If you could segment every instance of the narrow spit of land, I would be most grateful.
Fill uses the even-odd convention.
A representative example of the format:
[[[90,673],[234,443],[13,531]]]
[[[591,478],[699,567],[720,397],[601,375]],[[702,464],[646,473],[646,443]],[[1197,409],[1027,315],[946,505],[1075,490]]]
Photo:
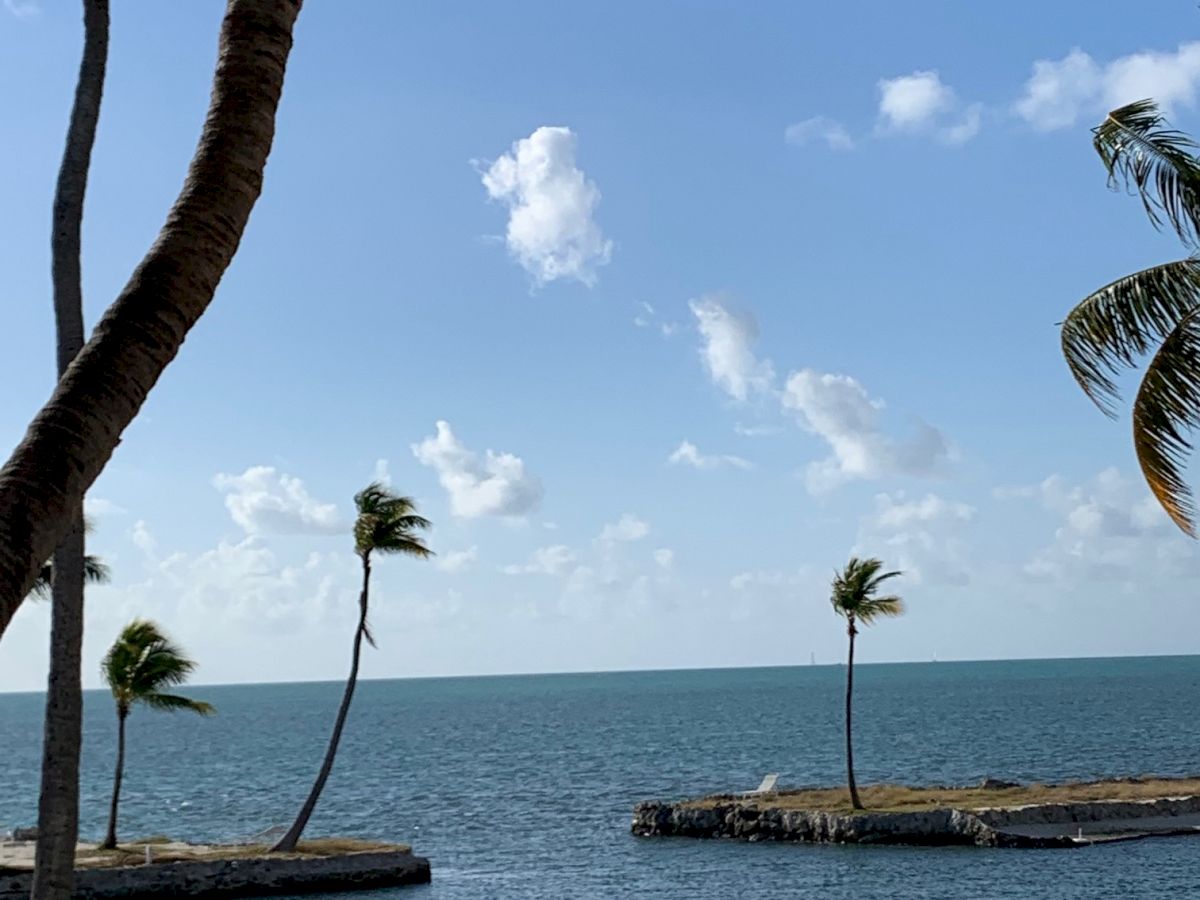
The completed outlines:
[[[965,787],[913,787],[889,784],[868,785],[859,789],[861,799],[868,812],[915,812],[947,807],[968,810],[1055,804],[1070,804],[1103,801],[1141,801],[1177,797],[1200,796],[1200,778],[1164,778],[1146,777],[1057,784],[1029,784],[1004,787],[969,786]],[[774,809],[815,811],[853,814],[848,793],[845,788],[806,788],[793,790],[787,789],[764,795],[742,794],[718,794],[685,801],[678,805],[685,808],[713,808],[735,801],[747,802],[754,801]]]

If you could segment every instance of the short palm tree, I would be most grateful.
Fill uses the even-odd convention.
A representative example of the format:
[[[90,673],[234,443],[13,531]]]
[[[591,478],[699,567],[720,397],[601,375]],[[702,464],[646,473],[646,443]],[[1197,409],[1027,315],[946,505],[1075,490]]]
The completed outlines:
[[[107,832],[102,848],[113,849],[117,846],[116,826],[125,755],[125,723],[134,705],[140,704],[152,709],[168,711],[191,711],[205,716],[216,712],[210,704],[166,692],[165,689],[183,684],[197,665],[183,651],[163,634],[154,622],[136,619],[124,628],[103,659],[102,674],[115,699],[118,722],[118,745],[114,781]]]
[[[423,558],[433,555],[419,533],[432,527],[428,520],[416,514],[416,506],[411,498],[398,495],[376,481],[355,496],[357,515],[353,531],[356,552],[362,564],[362,585],[359,602],[359,616],[353,639],[351,668],[324,760],[308,796],[292,826],[272,849],[276,852],[294,851],[331,772],[357,681],[363,639],[375,647],[375,642],[368,625],[369,593],[372,553],[399,554]]]
[[[1200,162],[1195,141],[1168,126],[1153,100],[1143,100],[1112,111],[1094,131],[1094,146],[1108,172],[1110,184],[1137,192],[1154,227],[1169,226],[1184,244],[1189,256],[1119,278],[1080,301],[1062,324],[1062,348],[1070,370],[1085,393],[1111,418],[1119,397],[1116,376],[1151,356],[1132,406],[1134,449],[1151,492],[1178,527],[1194,537],[1196,509],[1183,472],[1192,447],[1189,433],[1200,423]]]
[[[832,584],[831,602],[835,612],[846,619],[849,648],[845,702],[845,735],[848,788],[853,809],[863,809],[857,789],[854,773],[852,741],[852,708],[854,649],[858,625],[871,625],[877,618],[900,616],[904,610],[903,602],[899,596],[876,596],[883,582],[900,575],[899,571],[882,572],[883,563],[875,558],[861,559],[853,556],[842,571],[835,574]]]

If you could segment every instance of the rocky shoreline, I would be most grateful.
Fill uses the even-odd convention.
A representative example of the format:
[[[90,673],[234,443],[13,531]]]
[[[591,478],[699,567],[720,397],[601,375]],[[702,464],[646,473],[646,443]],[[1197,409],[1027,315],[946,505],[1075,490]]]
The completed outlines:
[[[1033,848],[1073,848],[1097,843],[1159,835],[1200,833],[1200,795],[1135,801],[1097,801],[973,809],[941,808],[907,812],[874,811],[838,812],[773,807],[770,799],[729,799],[698,805],[694,800],[677,803],[650,801],[635,806],[631,830],[636,836],[828,843],[856,843]]]

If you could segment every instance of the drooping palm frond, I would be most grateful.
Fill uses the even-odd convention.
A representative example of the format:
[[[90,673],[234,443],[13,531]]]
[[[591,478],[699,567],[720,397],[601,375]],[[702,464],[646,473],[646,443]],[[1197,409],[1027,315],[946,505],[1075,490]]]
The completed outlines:
[[[412,498],[398,495],[376,481],[355,496],[357,515],[354,530],[356,549],[360,554],[374,552],[389,554],[401,553],[421,557],[434,555],[417,532],[432,528],[432,523],[415,512],[415,503]]]
[[[1113,110],[1100,125],[1093,129],[1093,144],[1108,173],[1110,186],[1121,186],[1137,192],[1151,221],[1159,228],[1167,221],[1184,243],[1195,247],[1200,231],[1200,167],[1194,155],[1197,146],[1187,135],[1168,127],[1154,100],[1141,100]]]
[[[152,693],[142,697],[140,702],[153,709],[164,711],[189,711],[206,716],[214,714],[216,709],[207,702],[195,700],[177,695],[158,693]]]
[[[196,663],[185,655],[181,648],[164,635],[156,624],[147,620],[134,620],[122,632],[102,660],[102,674],[120,708],[127,710],[136,702],[164,710],[173,703],[172,709],[191,708],[178,705],[178,701],[186,700],[163,693],[163,689],[183,684],[196,667]],[[201,703],[194,711],[207,714],[213,710],[206,704]]]
[[[1072,374],[1084,392],[1106,415],[1115,416],[1115,402],[1120,398],[1114,377],[1121,369],[1135,366],[1140,358],[1153,351],[1184,317],[1200,306],[1200,257],[1194,256],[1144,270],[1116,280],[1087,297],[1074,307],[1062,324],[1062,350]]]
[[[1194,538],[1196,509],[1191,490],[1184,479],[1183,472],[1192,448],[1190,433],[1200,425],[1200,310],[1196,310],[1183,318],[1163,342],[1147,369],[1133,406],[1133,423],[1135,450],[1144,476],[1153,494],[1177,526]]]
[[[867,624],[882,616],[897,616],[903,613],[903,601],[897,596],[876,597],[876,593],[883,583],[902,574],[898,571],[883,571],[883,562],[874,558],[861,559],[853,556],[843,570],[836,573],[832,584],[831,602],[835,611],[843,617]]]
[[[85,583],[100,584],[108,583],[111,578],[111,572],[107,564],[97,557],[89,555],[84,557],[84,577]],[[41,600],[48,599],[51,595],[52,589],[53,567],[52,561],[47,561],[40,570],[36,581],[30,592],[31,597]]]

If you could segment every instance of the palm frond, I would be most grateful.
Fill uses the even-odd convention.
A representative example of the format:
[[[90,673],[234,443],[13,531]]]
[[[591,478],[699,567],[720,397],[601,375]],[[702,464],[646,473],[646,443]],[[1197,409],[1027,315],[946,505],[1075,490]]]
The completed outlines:
[[[147,698],[173,696],[163,693],[163,689],[184,683],[196,667],[196,663],[185,655],[182,649],[165,636],[156,624],[147,620],[133,620],[120,634],[105,656],[102,665],[102,675],[119,703],[127,707],[137,702],[155,703]]]
[[[1187,534],[1194,537],[1196,509],[1191,490],[1184,479],[1183,472],[1192,449],[1190,434],[1200,423],[1200,309],[1185,316],[1165,340],[1147,368],[1133,406],[1133,423],[1135,450],[1144,476],[1153,494],[1176,525]]]
[[[846,618],[858,621],[865,625],[882,616],[896,616],[903,613],[903,601],[897,596],[875,597],[876,593],[883,583],[902,574],[898,571],[883,572],[883,562],[877,559],[852,557],[842,571],[836,572],[832,583],[831,602],[836,613]]]
[[[217,711],[211,704],[176,695],[157,693],[151,693],[142,696],[139,701],[153,709],[164,711],[190,711],[204,716],[213,715]]]
[[[1181,319],[1200,305],[1200,256],[1193,256],[1137,272],[1116,280],[1087,297],[1074,307],[1062,325],[1061,338],[1063,354],[1076,381],[1089,398],[1110,417],[1115,415],[1115,402],[1120,397],[1113,377],[1122,369],[1135,366],[1141,357],[1152,351],[1178,324]]]
[[[1093,144],[1106,168],[1111,187],[1123,186],[1139,195],[1148,216],[1158,229],[1168,222],[1184,243],[1194,246],[1200,233],[1200,167],[1194,155],[1197,146],[1187,135],[1168,127],[1154,100],[1141,100],[1113,110],[1100,125],[1093,129]]]
[[[85,583],[100,584],[108,583],[111,578],[111,572],[107,564],[97,557],[86,555],[83,562]],[[47,561],[41,568],[33,586],[30,591],[30,596],[38,600],[45,600],[50,598],[52,593],[53,569],[53,561]]]
[[[377,551],[382,553],[405,554],[421,557],[431,557],[432,553],[417,532],[430,529],[433,523],[415,512],[415,501],[411,498],[395,494],[388,488],[378,483],[373,483],[355,496],[355,503],[358,513],[354,528],[356,550],[361,554]]]
[[[887,596],[883,597],[868,597],[859,605],[857,617],[862,624],[870,624],[876,619],[884,617],[896,617],[902,615],[905,609],[904,601],[899,596]]]

